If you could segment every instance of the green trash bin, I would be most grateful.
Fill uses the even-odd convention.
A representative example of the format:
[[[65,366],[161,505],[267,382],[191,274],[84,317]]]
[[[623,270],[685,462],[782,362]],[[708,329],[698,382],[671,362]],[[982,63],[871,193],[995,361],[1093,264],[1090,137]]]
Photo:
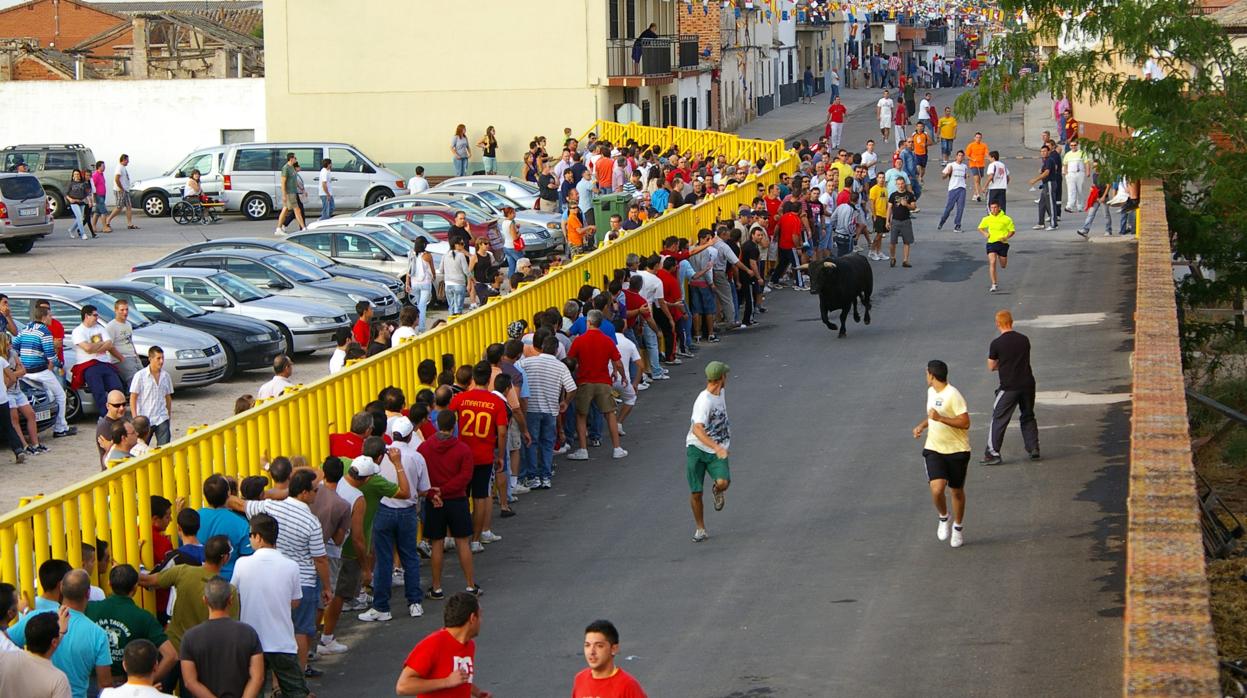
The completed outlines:
[[[633,197],[625,193],[611,193],[594,197],[593,208],[597,229],[595,233],[595,240],[597,244],[601,243],[610,227],[609,223],[611,215],[617,215],[626,220],[628,207]]]

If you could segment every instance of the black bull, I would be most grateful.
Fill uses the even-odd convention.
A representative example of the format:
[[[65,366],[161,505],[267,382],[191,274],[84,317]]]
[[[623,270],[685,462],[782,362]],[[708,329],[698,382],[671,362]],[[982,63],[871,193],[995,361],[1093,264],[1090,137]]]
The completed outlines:
[[[848,312],[852,310],[854,322],[862,322],[857,305],[859,298],[864,308],[864,323],[870,325],[871,298],[873,287],[873,273],[868,260],[859,254],[850,254],[836,259],[811,262],[807,267],[811,282],[811,292],[819,295],[821,319],[828,328],[834,331],[839,330],[839,337],[845,337]],[[840,310],[840,323],[839,327],[828,318],[829,312]]]

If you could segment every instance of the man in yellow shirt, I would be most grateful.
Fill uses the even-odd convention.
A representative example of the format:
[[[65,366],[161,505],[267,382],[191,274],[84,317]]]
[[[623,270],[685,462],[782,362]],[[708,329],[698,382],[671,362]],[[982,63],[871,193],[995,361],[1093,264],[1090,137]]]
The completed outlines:
[[[835,172],[835,177],[828,175],[828,180],[834,180],[835,184],[834,190],[829,187],[829,192],[838,192],[845,187],[852,178],[854,173],[853,167],[849,161],[850,157],[847,151],[840,149],[836,160],[830,165],[829,169]]]
[[[873,229],[875,236],[868,253],[868,258],[877,261],[885,261],[890,258],[881,251],[882,241],[887,230],[888,189],[887,188],[885,174],[881,172],[876,175],[875,183],[869,191],[870,209],[873,216]]]
[[[1008,240],[1017,232],[1012,219],[1000,209],[999,203],[994,201],[989,204],[989,214],[982,219],[979,225],[979,232],[984,235],[987,241],[986,248],[989,264],[989,272],[991,283],[990,292],[998,291],[996,266],[998,262],[1001,269],[1006,268],[1009,245]]]
[[[958,123],[956,118],[952,115],[951,108],[946,106],[944,112],[937,125],[941,148],[941,160],[942,164],[947,164],[953,153]]]
[[[961,393],[948,383],[948,367],[944,361],[932,360],[927,363],[926,379],[928,387],[926,405],[928,414],[912,431],[914,439],[920,438],[924,430],[929,429],[922,453],[925,461],[933,503],[939,516],[937,539],[941,541],[949,539],[949,512],[945,494],[946,488],[951,490],[952,516],[951,547],[958,548],[963,544],[963,521],[966,499],[964,489],[971,451],[968,435],[970,420],[967,405]]]

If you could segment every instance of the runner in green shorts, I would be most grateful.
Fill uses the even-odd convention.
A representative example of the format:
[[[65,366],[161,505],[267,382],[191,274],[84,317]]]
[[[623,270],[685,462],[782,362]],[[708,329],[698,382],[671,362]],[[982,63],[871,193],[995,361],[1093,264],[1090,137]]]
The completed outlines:
[[[730,367],[723,362],[713,361],[706,365],[707,387],[698,396],[693,406],[690,429],[686,438],[686,470],[691,493],[690,503],[696,526],[693,542],[700,542],[709,538],[705,527],[702,494],[704,479],[708,472],[713,479],[712,491],[715,511],[722,510],[725,503],[725,492],[730,484],[730,472],[728,460],[728,449],[730,445],[730,425],[727,413],[724,392]]]

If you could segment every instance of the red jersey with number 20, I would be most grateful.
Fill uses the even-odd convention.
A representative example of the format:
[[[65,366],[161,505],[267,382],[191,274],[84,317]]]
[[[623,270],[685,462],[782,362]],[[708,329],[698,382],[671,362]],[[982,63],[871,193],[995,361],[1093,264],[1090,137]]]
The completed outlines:
[[[508,422],[505,402],[493,392],[479,389],[473,389],[458,394],[451,400],[450,409],[458,413],[459,438],[469,446],[472,452],[474,465],[493,464],[497,440],[497,426],[505,426]]]
[[[418,698],[470,698],[474,676],[474,664],[475,644],[473,639],[465,643],[461,643],[443,627],[429,635],[415,646],[403,663],[423,679],[441,679],[450,676],[452,672],[464,669],[468,675],[467,682],[454,687],[431,692],[418,694]]]
[[[586,668],[577,674],[573,682],[572,698],[647,698],[646,694],[638,682],[630,674],[619,668],[613,675],[604,679],[597,679],[592,676],[591,670]]]

